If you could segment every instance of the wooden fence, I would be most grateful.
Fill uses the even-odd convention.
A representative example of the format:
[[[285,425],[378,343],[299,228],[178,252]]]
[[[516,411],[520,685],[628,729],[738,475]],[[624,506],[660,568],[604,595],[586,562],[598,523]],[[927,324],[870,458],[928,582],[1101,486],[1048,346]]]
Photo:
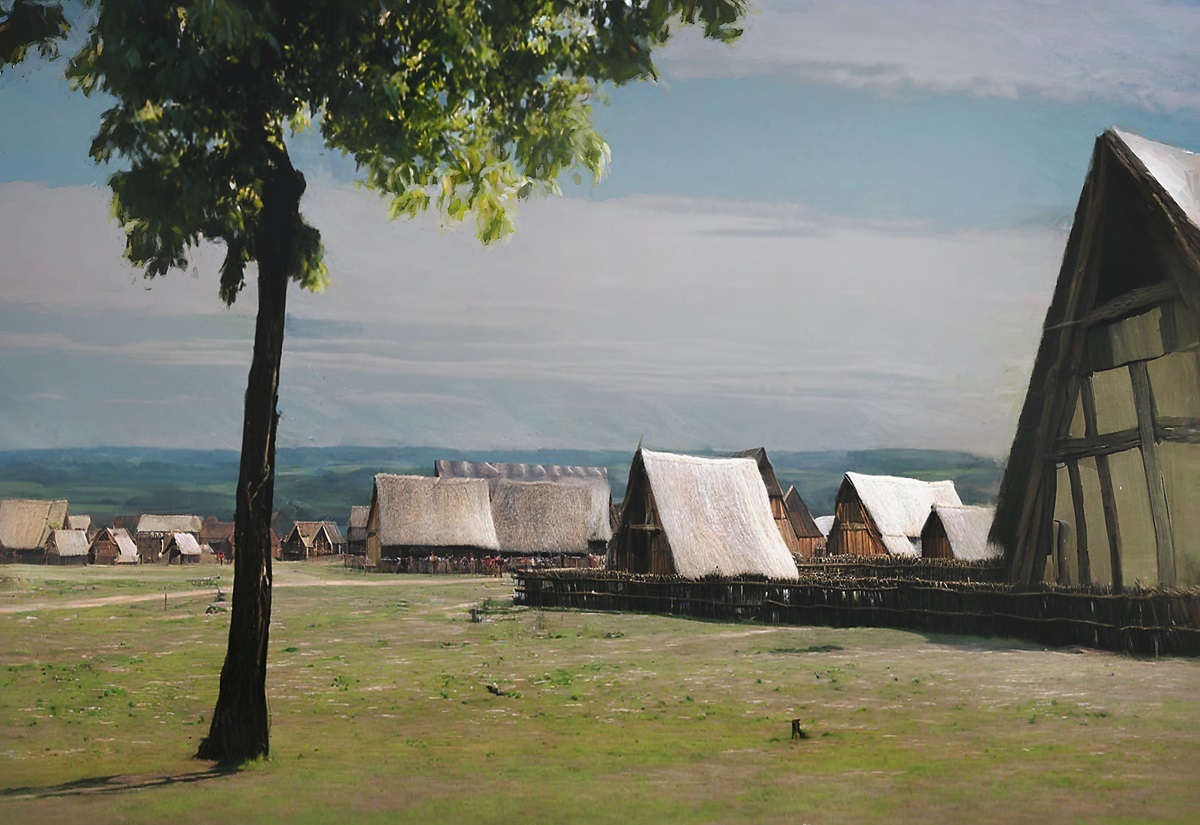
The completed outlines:
[[[544,570],[516,572],[515,603],[533,606],[642,612],[799,625],[892,627],[939,633],[1017,638],[1055,646],[1078,645],[1138,654],[1200,656],[1200,588],[1183,591],[1128,591],[1116,594],[1098,589],[1063,588],[1017,589],[1007,584],[906,579],[858,579],[832,575],[820,581],[814,573],[799,582],[775,582],[758,579],[714,579],[690,580],[609,572]]]

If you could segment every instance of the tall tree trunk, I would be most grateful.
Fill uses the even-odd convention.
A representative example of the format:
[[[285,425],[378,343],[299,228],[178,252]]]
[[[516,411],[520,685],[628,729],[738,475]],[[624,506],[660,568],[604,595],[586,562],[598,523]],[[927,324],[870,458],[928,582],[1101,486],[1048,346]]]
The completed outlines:
[[[220,677],[219,693],[208,736],[201,742],[195,757],[229,764],[269,755],[269,713],[266,696],[266,671],[272,592],[270,527],[273,509],[278,388],[284,333],[287,287],[294,267],[296,231],[299,224],[299,202],[305,187],[304,177],[293,168],[283,152],[264,185],[261,221],[256,246],[259,292],[255,342],[245,398],[244,425],[239,477],[236,494],[234,583],[227,653]]]

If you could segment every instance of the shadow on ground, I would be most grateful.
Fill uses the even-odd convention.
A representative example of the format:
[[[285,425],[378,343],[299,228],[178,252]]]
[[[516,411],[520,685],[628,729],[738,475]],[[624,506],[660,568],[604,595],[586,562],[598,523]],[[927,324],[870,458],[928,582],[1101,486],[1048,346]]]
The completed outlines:
[[[19,787],[0,789],[0,798],[21,798],[36,799],[90,795],[107,795],[146,790],[178,784],[187,784],[206,781],[236,774],[238,769],[232,768],[213,767],[175,775],[116,775],[86,778],[49,786],[37,787]]]

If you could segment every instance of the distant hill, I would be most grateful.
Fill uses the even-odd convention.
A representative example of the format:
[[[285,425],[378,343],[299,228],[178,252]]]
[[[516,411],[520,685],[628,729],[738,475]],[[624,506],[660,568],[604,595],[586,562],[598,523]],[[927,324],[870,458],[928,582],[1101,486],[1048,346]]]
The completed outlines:
[[[238,464],[237,451],[107,447],[69,450],[0,451],[0,497],[67,498],[72,513],[88,514],[106,524],[115,515],[135,516],[141,513],[192,513],[232,519]],[[369,504],[373,474],[380,472],[432,475],[435,459],[607,466],[615,500],[623,497],[632,452],[563,449],[467,451],[430,447],[353,447],[291,448],[279,450],[275,505],[287,519],[332,519],[344,527],[351,504]],[[815,515],[832,513],[836,490],[845,471],[954,480],[965,503],[986,503],[994,500],[1003,468],[993,459],[962,452],[928,450],[882,449],[859,451],[798,452],[769,451],[783,488],[793,483]]]

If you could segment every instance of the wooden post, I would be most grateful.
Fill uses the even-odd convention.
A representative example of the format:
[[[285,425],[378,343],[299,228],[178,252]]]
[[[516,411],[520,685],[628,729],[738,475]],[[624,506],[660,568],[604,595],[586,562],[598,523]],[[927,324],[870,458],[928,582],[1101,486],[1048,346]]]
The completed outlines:
[[[1160,587],[1173,587],[1176,583],[1175,553],[1171,523],[1165,488],[1157,455],[1157,443],[1155,435],[1155,405],[1147,367],[1144,361],[1136,361],[1129,364],[1128,368],[1133,387],[1134,402],[1137,415],[1142,458],[1156,540],[1157,562]]]
[[[1090,567],[1090,557],[1088,547],[1088,534],[1081,479],[1077,460],[1071,460],[1066,463],[1070,482],[1076,533],[1079,578],[1081,585],[1087,586],[1092,583]]]
[[[1122,551],[1120,532],[1113,484],[1107,455],[1097,455],[1095,459],[1099,477],[1103,510],[1110,551],[1112,578],[1112,585],[1115,592],[1121,592],[1123,588]],[[1090,376],[1086,376],[1080,380],[1080,389],[1085,422],[1085,436],[1091,438],[1097,435],[1096,407]]]

